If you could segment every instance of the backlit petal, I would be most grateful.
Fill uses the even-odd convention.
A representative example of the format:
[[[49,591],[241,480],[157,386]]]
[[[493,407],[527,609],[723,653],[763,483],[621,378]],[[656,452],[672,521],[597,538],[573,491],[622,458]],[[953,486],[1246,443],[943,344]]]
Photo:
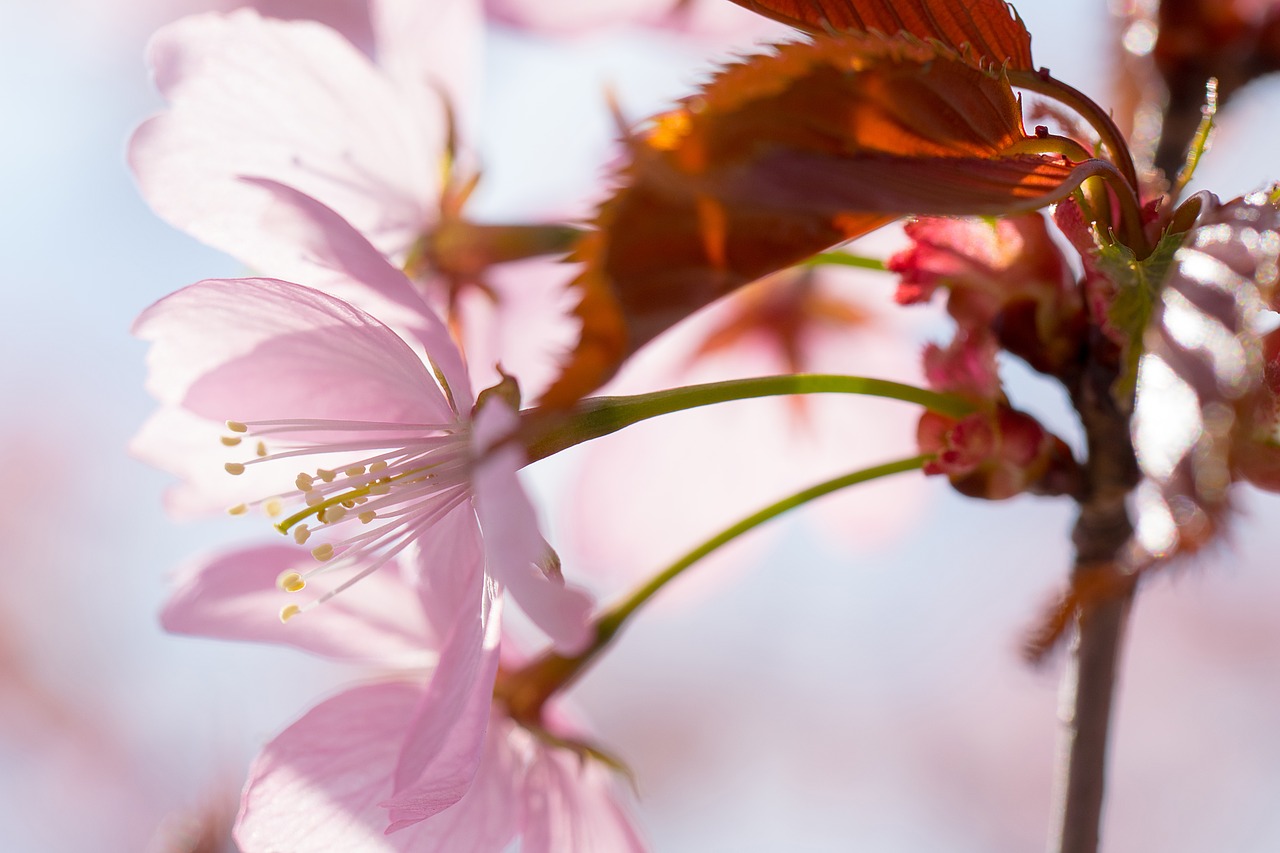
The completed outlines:
[[[315,563],[304,548],[281,544],[229,550],[192,563],[180,572],[172,594],[161,614],[162,625],[170,632],[206,637],[287,645],[329,658],[389,666],[426,667],[433,663],[441,641],[425,620],[414,591],[395,565],[386,566],[331,600],[286,624],[278,616],[282,606],[296,602],[297,595],[280,589],[276,581],[284,572],[311,569]],[[323,591],[326,579],[323,575],[307,586]]]

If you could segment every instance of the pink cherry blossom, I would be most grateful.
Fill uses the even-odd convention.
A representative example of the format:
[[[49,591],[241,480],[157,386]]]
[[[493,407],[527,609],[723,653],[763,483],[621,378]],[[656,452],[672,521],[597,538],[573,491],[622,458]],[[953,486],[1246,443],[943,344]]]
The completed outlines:
[[[532,272],[525,263],[516,275],[436,269],[430,236],[445,220],[456,223],[464,180],[446,169],[448,128],[446,103],[459,110],[462,129],[467,127],[466,105],[474,102],[474,65],[479,54],[481,15],[473,0],[426,4],[386,0],[371,4],[376,63],[337,32],[315,22],[266,19],[251,10],[191,16],[161,29],[150,42],[149,59],[157,87],[171,106],[139,127],[130,144],[129,159],[145,199],[169,223],[232,255],[259,272],[332,292],[327,271],[278,215],[281,187],[311,198],[334,211],[398,267],[413,260],[414,275],[434,309],[451,316],[472,366],[471,376],[476,390],[496,383],[498,361],[534,396],[553,379],[559,354],[572,343],[577,327],[563,292],[564,268],[549,263]],[[385,319],[380,309],[345,291],[334,294]],[[520,334],[509,334],[512,316],[519,317]]]
[[[337,586],[286,613],[312,608],[402,555],[418,560],[423,588],[475,588],[474,596],[447,610],[464,621],[475,616],[482,574],[508,586],[523,608],[557,642],[569,648],[585,640],[589,598],[543,570],[550,552],[515,473],[525,460],[520,448],[505,440],[516,426],[515,412],[496,394],[473,417],[470,384],[462,358],[443,324],[417,296],[408,279],[332,212],[315,204],[289,209],[300,240],[331,256],[333,289],[362,293],[393,310],[407,339],[348,302],[300,285],[273,279],[207,280],[164,298],[140,315],[133,332],[150,342],[148,388],[163,404],[135,441],[134,450],[145,459],[186,478],[174,501],[183,510],[209,509],[213,501],[231,501],[233,515],[261,508],[299,545],[307,542],[318,565],[286,583],[298,588],[322,573],[345,579]],[[202,451],[185,434],[207,441]]]
[[[427,677],[423,652],[439,647],[449,630],[437,596],[420,591],[413,568],[397,563],[334,601],[342,606],[317,609],[305,634],[289,634],[303,619],[284,627],[272,615],[272,605],[289,599],[274,581],[299,560],[287,547],[245,549],[201,561],[183,574],[163,616],[165,626],[177,632],[289,644],[325,656],[395,667],[382,680],[351,688],[320,703],[269,743],[252,767],[237,825],[237,841],[243,851],[502,851],[517,837],[529,851],[628,851],[645,849],[619,796],[615,775],[602,764],[553,745],[513,721],[491,699],[500,652],[499,607],[492,584],[485,584],[480,631],[469,631],[465,648],[482,677],[472,680],[451,679],[444,651]],[[557,737],[575,737],[576,730],[551,709]]]
[[[388,256],[401,259],[435,214],[441,188],[439,159],[445,144],[445,115],[440,95],[429,88],[433,79],[454,93],[467,64],[416,69],[413,79],[399,79],[364,55],[339,33],[315,22],[274,20],[244,8],[233,13],[190,16],[159,30],[150,42],[148,58],[158,90],[170,103],[169,110],[144,122],[131,140],[129,158],[143,193],[156,212],[176,226],[260,270],[284,276],[295,274],[296,248],[262,227],[261,215],[272,199],[258,187],[235,180],[239,175],[272,179],[309,195],[334,209]],[[477,45],[463,2],[444,4],[458,18],[400,33],[403,39],[422,38],[421,53],[451,64]],[[434,44],[455,45],[452,50],[430,51]]]

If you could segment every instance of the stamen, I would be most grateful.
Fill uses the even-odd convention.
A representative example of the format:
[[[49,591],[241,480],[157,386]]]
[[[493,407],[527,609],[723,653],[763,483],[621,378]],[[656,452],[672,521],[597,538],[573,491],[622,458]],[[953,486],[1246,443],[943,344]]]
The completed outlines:
[[[427,529],[469,496],[467,482],[472,460],[468,428],[464,423],[410,425],[316,420],[228,422],[223,444],[229,448],[244,444],[255,448],[255,456],[223,465],[226,472],[237,475],[260,463],[275,465],[288,458],[300,459],[290,490],[228,509],[235,516],[259,505],[281,533],[305,547],[320,524],[335,532],[344,521],[350,521],[343,535],[328,536],[309,551],[316,562],[311,570],[283,572],[276,580],[280,589],[294,593],[309,586],[312,575],[340,573],[342,581],[315,600],[282,608],[279,615],[283,622],[329,599],[393,560]],[[323,452],[331,460],[341,460],[332,468],[298,469]],[[323,441],[312,443],[303,434],[311,430],[323,433]],[[270,434],[280,434],[269,445],[263,439]],[[355,433],[344,438],[343,430]]]
[[[247,512],[248,508],[247,504],[241,503],[227,509],[228,514],[235,516],[243,515]]]
[[[281,574],[277,580],[277,584],[281,590],[289,592],[298,592],[305,588],[306,583],[302,575],[295,571],[290,571]]]

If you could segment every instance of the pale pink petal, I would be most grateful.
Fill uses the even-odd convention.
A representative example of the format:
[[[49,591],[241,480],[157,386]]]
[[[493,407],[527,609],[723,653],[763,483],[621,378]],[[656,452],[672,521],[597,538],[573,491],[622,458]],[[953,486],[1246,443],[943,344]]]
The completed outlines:
[[[619,800],[617,775],[597,761],[582,759],[565,750],[540,745],[524,782],[525,788],[523,798],[526,810],[521,849],[522,853],[593,853],[600,850],[615,853],[641,853],[648,849],[634,825],[634,819]]]
[[[453,805],[465,795],[473,782],[483,749],[498,662],[500,638],[500,589],[476,565],[456,567],[455,571],[468,571],[472,584],[457,605],[455,626],[440,652],[440,659],[419,705],[396,766],[394,794],[381,803],[388,809],[392,831],[427,819]]]
[[[546,561],[550,549],[540,533],[534,508],[519,481],[518,471],[525,463],[524,453],[516,443],[504,441],[517,426],[517,415],[499,400],[482,407],[473,421],[473,436],[481,456],[472,475],[476,509],[484,539],[487,571],[507,587],[523,611],[564,651],[571,654],[581,650],[590,639],[589,617],[593,608],[593,600],[585,591],[565,584],[561,577],[549,577],[538,567]]]
[[[292,248],[263,227],[262,216],[271,196],[237,179],[241,176],[271,178],[317,198],[337,211],[386,254],[399,257],[432,220],[439,189],[439,155],[444,141],[441,109],[426,117],[404,102],[396,86],[344,38],[328,28],[308,22],[263,19],[248,9],[225,15],[204,15],[183,19],[157,32],[148,53],[157,87],[171,104],[169,111],[146,122],[133,136],[129,157],[143,193],[157,212],[177,227],[263,271],[288,278]]]
[[[476,577],[483,570],[484,550],[474,510],[469,501],[465,500],[421,533],[415,543],[415,558],[411,565],[413,583],[417,592],[418,603],[432,624],[453,626],[463,612],[472,613],[481,594]]]
[[[557,33],[585,33],[602,27],[635,24],[657,27],[702,36],[735,36],[742,44],[753,38],[779,38],[795,34],[792,30],[723,0],[693,0],[684,4],[677,0],[615,0],[606,4],[595,0],[561,0],[557,2],[542,0],[486,0],[486,7],[495,19],[517,26]]]
[[[424,364],[400,338],[372,317],[337,299],[302,286],[268,279],[207,280],[172,294],[145,310],[134,325],[133,334],[154,343],[148,354],[148,390],[164,403],[180,403],[195,413],[213,419],[321,418],[409,423],[440,423],[452,420],[452,412]]]
[[[378,804],[390,792],[392,769],[422,693],[421,685],[404,681],[355,687],[321,703],[270,742],[254,762],[243,797],[235,835],[242,853],[349,853],[421,850],[411,832],[390,838],[385,835],[386,814]]]
[[[487,270],[485,282],[493,291],[493,298],[475,288],[463,290],[458,304],[473,388],[481,389],[493,386],[502,379],[497,367],[518,379],[523,399],[536,400],[560,373],[565,352],[570,351],[578,338],[581,322],[571,314],[575,299],[565,284],[573,275],[574,267],[562,262],[537,259],[500,265]]]
[[[150,416],[130,442],[129,452],[142,461],[178,477],[180,481],[165,490],[164,508],[176,518],[188,519],[223,511],[232,506],[252,501],[279,490],[278,474],[260,466],[249,467],[242,477],[229,477],[223,467],[225,463],[240,460],[244,451],[236,453],[221,444],[220,438],[226,434],[225,424],[197,416],[177,406],[165,405]]]
[[[506,732],[515,725],[499,711],[492,709],[482,754],[472,784],[464,797],[455,804],[425,821],[415,822],[394,830],[387,838],[420,853],[495,853],[506,850],[520,830],[521,812],[521,787],[524,769],[522,756],[515,754],[506,744]],[[400,840],[406,836],[413,839],[412,844]]]
[[[397,85],[406,103],[420,102],[414,108],[426,116],[439,115],[441,96],[447,98],[464,128],[468,127],[480,95],[479,83],[484,23],[483,11],[478,0],[434,0],[428,3],[417,0],[370,0],[370,15],[376,39],[378,64]]]
[[[300,276],[294,281],[320,290],[378,318],[406,340],[416,342],[441,372],[452,390],[459,409],[468,409],[473,401],[464,363],[447,329],[424,299],[420,290],[358,231],[328,206],[303,193],[272,180],[244,178],[271,195],[272,201],[263,211],[264,227],[298,254],[291,265]]]
[[[281,607],[315,597],[343,580],[329,581],[319,575],[300,593],[285,592],[276,585],[277,577],[288,571],[308,571],[317,565],[305,548],[280,544],[231,550],[193,563],[180,570],[171,596],[161,613],[161,624],[170,632],[199,636],[287,645],[333,659],[394,666],[425,667],[432,664],[443,639],[426,621],[413,588],[393,562],[328,601],[284,623],[279,618]]]

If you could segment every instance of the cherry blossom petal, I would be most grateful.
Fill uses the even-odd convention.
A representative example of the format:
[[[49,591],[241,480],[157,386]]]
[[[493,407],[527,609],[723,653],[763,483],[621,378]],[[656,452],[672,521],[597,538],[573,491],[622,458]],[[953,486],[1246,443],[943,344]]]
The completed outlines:
[[[394,794],[380,803],[389,810],[392,831],[432,817],[456,803],[465,795],[472,784],[483,750],[499,657],[501,612],[500,589],[477,565],[455,567],[455,571],[466,571],[469,582],[457,603],[454,627],[440,652],[440,658],[418,706],[411,728],[405,737],[394,774]]]
[[[429,625],[411,587],[395,565],[386,566],[329,601],[286,624],[278,617],[282,607],[296,602],[296,595],[279,589],[276,579],[285,572],[311,569],[316,564],[305,549],[281,544],[236,549],[194,562],[180,571],[173,593],[161,613],[161,622],[167,631],[198,636],[286,645],[338,660],[408,667],[427,667],[433,663],[442,638]],[[324,575],[307,586],[325,589]]]
[[[472,398],[465,365],[447,329],[423,299],[422,294],[400,269],[395,268],[360,232],[328,206],[295,189],[272,180],[247,178],[243,181],[260,187],[273,198],[263,211],[264,227],[297,253],[291,267],[298,272],[295,282],[316,288],[378,318],[408,341],[416,341],[446,378],[459,409],[470,407]],[[558,319],[549,317],[539,323],[530,325],[535,334]]]
[[[472,105],[479,103],[480,43],[483,38],[484,15],[479,0],[436,0],[426,3],[415,0],[370,0],[370,17],[375,36],[378,65],[397,85],[407,107],[434,121],[439,117],[442,97],[447,97],[456,117],[467,127]],[[424,151],[414,152],[421,159]]]
[[[537,399],[557,375],[560,361],[576,341],[582,323],[573,315],[574,299],[564,286],[573,274],[573,266],[537,259],[498,265],[486,272],[486,285],[494,292],[492,297],[474,288],[464,289],[459,297],[458,308],[473,389],[491,388],[503,379],[500,370],[516,377],[525,399]]]
[[[355,687],[319,704],[274,739],[262,751],[251,767],[236,826],[236,841],[243,853],[340,853],[411,850],[415,839],[408,834],[394,840],[385,837],[386,813],[377,804],[391,789],[390,773],[422,692],[421,685],[401,681]]]
[[[154,343],[148,354],[148,390],[164,403],[180,403],[196,414],[213,419],[321,418],[409,423],[439,423],[453,420],[452,411],[424,364],[397,335],[372,317],[341,301],[302,286],[268,279],[205,280],[164,298],[143,312],[133,327],[134,335]]]
[[[178,406],[164,405],[151,415],[130,442],[129,451],[136,458],[178,477],[179,481],[165,490],[164,508],[177,519],[189,519],[207,515],[272,493],[279,487],[273,480],[275,473],[257,466],[248,468],[242,477],[228,477],[222,465],[233,460],[219,439],[226,434],[225,424],[197,416]]]
[[[523,452],[516,444],[503,441],[517,426],[517,414],[496,399],[480,409],[473,424],[475,442],[483,455],[472,474],[476,511],[484,537],[487,571],[501,583],[505,584],[520,607],[561,649],[570,654],[580,651],[590,639],[589,618],[594,602],[584,590],[565,585],[560,575],[549,576],[540,569],[550,557],[550,549],[540,532],[535,511],[519,481],[518,471],[525,463]]]
[[[406,105],[397,87],[359,51],[331,29],[310,22],[263,19],[250,9],[227,14],[185,18],[159,31],[150,43],[149,59],[160,93],[172,103],[169,111],[147,121],[134,135],[128,156],[144,195],[163,219],[260,270],[288,277],[291,247],[263,226],[262,215],[271,198],[259,188],[236,180],[240,176],[271,178],[315,197],[339,211],[387,255],[402,253],[434,216],[432,206],[439,193],[439,168],[431,153],[443,150],[443,111],[425,117]]]
[[[492,18],[511,25],[545,32],[574,34],[585,33],[604,27],[632,24],[656,27],[703,37],[761,38],[786,35],[787,31],[760,17],[736,8],[722,0],[612,0],[608,4],[595,0],[560,0],[552,4],[544,0],[486,0],[486,9]]]
[[[635,829],[632,818],[616,799],[614,774],[596,761],[584,761],[566,751],[542,747],[536,756],[525,780],[524,800],[527,808],[521,847],[522,853],[560,853],[564,851],[609,851],[613,853],[642,853],[648,848]]]

